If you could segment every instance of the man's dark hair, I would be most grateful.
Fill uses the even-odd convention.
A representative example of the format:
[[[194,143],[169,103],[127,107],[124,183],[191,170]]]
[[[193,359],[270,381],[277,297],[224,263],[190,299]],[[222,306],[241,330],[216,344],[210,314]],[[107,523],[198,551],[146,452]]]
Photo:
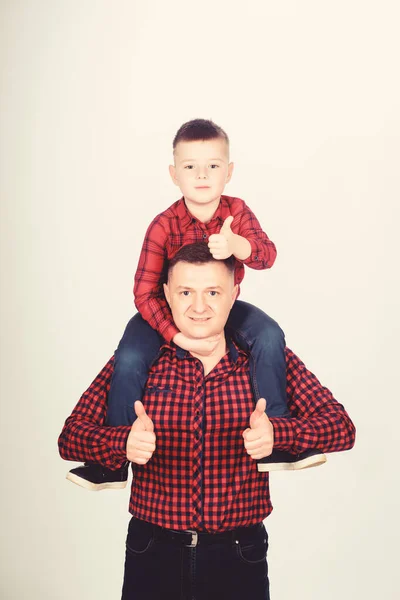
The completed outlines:
[[[194,119],[182,125],[177,132],[173,141],[173,151],[179,142],[186,141],[200,141],[219,138],[225,140],[229,146],[229,139],[225,131],[211,120],[201,119]]]
[[[225,264],[229,272],[233,273],[235,268],[235,259],[233,255],[226,259],[220,260],[214,258],[210,252],[207,244],[203,242],[197,242],[183,246],[172,258],[168,264],[168,276],[173,268],[178,262],[184,262],[192,264],[204,264],[212,262],[217,262]]]

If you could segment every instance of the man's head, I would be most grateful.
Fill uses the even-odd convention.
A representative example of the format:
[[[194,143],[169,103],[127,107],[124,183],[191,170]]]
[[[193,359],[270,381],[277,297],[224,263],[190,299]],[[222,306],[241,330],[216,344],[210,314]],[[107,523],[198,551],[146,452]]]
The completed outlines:
[[[164,286],[164,292],[177,328],[187,337],[198,339],[205,338],[222,333],[232,306],[237,296],[238,286],[234,284],[234,273],[235,261],[233,257],[223,260],[217,260],[210,254],[207,244],[200,242],[182,247],[169,263],[168,276],[168,282]]]
[[[173,181],[180,189],[187,202],[196,205],[203,205],[218,200],[223,192],[226,184],[230,181],[234,164],[229,162],[229,139],[224,130],[210,120],[196,119],[184,124],[180,127],[173,141],[174,164],[169,167],[171,177]]]

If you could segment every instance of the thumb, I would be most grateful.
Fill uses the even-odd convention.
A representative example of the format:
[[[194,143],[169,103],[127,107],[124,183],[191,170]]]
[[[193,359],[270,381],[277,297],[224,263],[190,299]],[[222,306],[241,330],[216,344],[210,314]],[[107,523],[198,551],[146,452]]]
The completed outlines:
[[[231,215],[232,216],[227,217],[224,222],[222,226],[221,231],[231,231],[231,225],[234,219],[235,218]]]
[[[134,409],[137,416],[139,420],[140,420],[146,431],[154,431],[154,425],[152,421],[148,415],[147,414],[143,405],[141,401],[135,401],[134,405]]]
[[[255,409],[251,415],[250,418],[250,428],[254,428],[257,427],[257,421],[264,415],[266,408],[266,401],[264,398],[260,398],[257,403]]]

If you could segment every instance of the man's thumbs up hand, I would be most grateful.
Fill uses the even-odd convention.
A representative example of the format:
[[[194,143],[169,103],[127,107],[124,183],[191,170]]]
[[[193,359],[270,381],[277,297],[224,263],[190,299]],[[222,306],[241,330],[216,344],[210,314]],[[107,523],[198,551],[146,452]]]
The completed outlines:
[[[147,414],[141,401],[135,401],[134,408],[137,417],[132,426],[127,442],[126,450],[127,454],[127,460],[140,465],[146,464],[152,456],[156,448],[156,437],[154,431],[154,423]]]
[[[265,412],[266,406],[266,401],[264,398],[260,398],[257,403],[255,409],[250,416],[249,423],[250,427],[243,432],[244,444],[247,453],[255,460],[259,460],[271,454],[273,449],[274,435],[273,426]]]
[[[235,234],[232,232],[231,225],[234,219],[234,216],[228,216],[225,220],[218,234],[212,234],[209,238],[208,246],[210,251],[214,258],[222,260],[228,258],[234,253],[234,246]]]

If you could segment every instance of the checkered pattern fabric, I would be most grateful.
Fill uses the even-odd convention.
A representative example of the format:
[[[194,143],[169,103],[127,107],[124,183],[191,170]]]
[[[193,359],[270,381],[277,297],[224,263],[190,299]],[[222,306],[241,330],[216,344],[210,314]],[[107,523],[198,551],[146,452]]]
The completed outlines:
[[[205,378],[201,362],[179,348],[165,344],[149,375],[143,403],[155,426],[156,450],[146,466],[133,465],[133,478],[129,510],[136,517],[173,529],[193,529],[218,532],[263,521],[271,511],[268,473],[258,473],[255,462],[245,452],[242,433],[247,427],[254,404],[251,389],[247,355],[233,344],[229,345],[229,352]],[[291,350],[286,349],[288,406],[292,414],[292,419],[271,418],[274,428],[275,447],[300,452],[315,446],[325,453],[350,449],[355,442],[355,428],[345,410]],[[107,398],[113,370],[113,358],[108,363],[81,398],[70,417],[66,421],[59,440],[61,458],[78,461],[95,461],[110,468],[121,466],[126,459],[126,445],[130,427],[103,427]]]
[[[243,262],[236,260],[235,283],[240,284],[244,276],[244,264],[254,269],[266,269],[272,266],[276,257],[276,248],[263,231],[256,217],[242,199],[225,196],[221,196],[219,207],[211,220],[205,224],[196,219],[188,210],[182,198],[154,219],[148,229],[143,244],[135,277],[134,293],[136,306],[142,317],[168,341],[171,341],[178,331],[172,319],[171,313],[164,297],[161,281],[163,277],[166,262],[173,257],[182,246],[201,241],[207,242],[210,235],[219,233],[225,219],[230,215],[235,216],[231,228],[234,233],[246,238],[251,246],[251,256]]]

